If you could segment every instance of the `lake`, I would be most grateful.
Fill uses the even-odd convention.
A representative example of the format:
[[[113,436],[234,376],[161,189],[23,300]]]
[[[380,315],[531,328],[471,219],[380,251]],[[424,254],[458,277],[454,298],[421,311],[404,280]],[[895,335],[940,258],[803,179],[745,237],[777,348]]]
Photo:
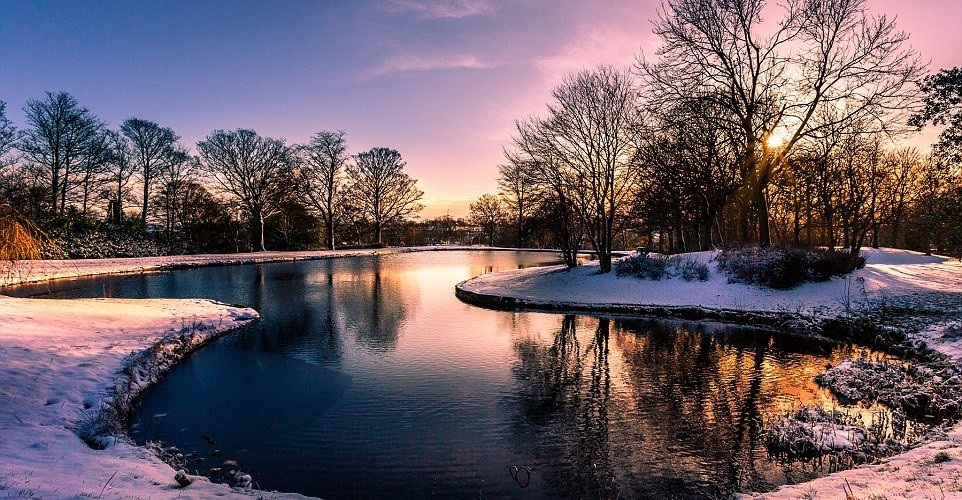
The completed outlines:
[[[328,498],[698,498],[773,487],[828,472],[816,464],[782,464],[770,459],[761,439],[761,424],[803,403],[842,407],[811,378],[826,366],[854,356],[875,354],[857,347],[715,323],[675,322],[635,318],[493,311],[458,302],[453,289],[457,282],[484,273],[556,262],[551,252],[446,251],[184,270],[148,275],[109,276],[14,288],[6,293],[53,297],[206,298],[253,307],[261,313],[261,321],[229,335],[190,356],[143,396],[130,433],[137,442],[160,441],[190,454],[192,470],[202,474],[232,459],[264,489],[296,492]]]

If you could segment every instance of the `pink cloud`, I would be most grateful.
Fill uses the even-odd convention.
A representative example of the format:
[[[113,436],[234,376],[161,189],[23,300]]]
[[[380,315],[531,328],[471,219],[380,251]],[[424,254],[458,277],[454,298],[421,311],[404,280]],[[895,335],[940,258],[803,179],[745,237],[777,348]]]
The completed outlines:
[[[493,12],[495,9],[486,0],[392,0],[387,7],[388,11],[414,13],[425,19],[456,19]]]
[[[454,69],[487,69],[495,67],[494,65],[483,61],[472,55],[463,55],[428,57],[413,55],[404,55],[390,58],[381,65],[366,72],[362,77],[367,78],[374,78],[388,74],[408,72]]]

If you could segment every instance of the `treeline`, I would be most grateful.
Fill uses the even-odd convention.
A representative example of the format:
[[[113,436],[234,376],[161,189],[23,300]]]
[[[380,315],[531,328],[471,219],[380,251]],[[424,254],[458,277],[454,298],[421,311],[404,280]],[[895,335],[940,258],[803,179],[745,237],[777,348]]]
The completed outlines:
[[[397,150],[380,147],[349,156],[344,131],[320,131],[306,144],[287,144],[283,139],[264,137],[252,130],[214,131],[197,144],[194,156],[173,130],[148,120],[131,117],[114,130],[66,92],[47,92],[43,98],[28,101],[24,107],[27,128],[16,130],[6,115],[6,104],[0,101],[0,205],[33,220],[71,255],[81,257],[132,256],[168,253],[242,251],[316,248],[322,246],[404,244],[414,233],[409,219],[422,209],[417,181],[403,171],[406,164]]]
[[[603,273],[611,269],[611,249],[645,246],[668,252],[700,250],[734,244],[780,244],[847,248],[854,256],[866,243],[959,254],[962,246],[962,191],[959,180],[962,82],[958,68],[924,78],[924,67],[890,17],[869,15],[865,0],[790,0],[774,7],[764,0],[730,2],[675,0],[665,3],[653,30],[662,42],[654,60],[640,56],[632,69],[601,67],[570,76],[556,89],[544,115],[520,119],[500,172],[498,196],[485,195],[472,206],[472,217],[524,247],[535,229],[546,226],[572,266],[578,249],[586,246],[598,252]],[[949,125],[931,154],[895,145],[901,139],[928,123]],[[778,7],[783,17],[763,24],[762,10],[770,17]]]

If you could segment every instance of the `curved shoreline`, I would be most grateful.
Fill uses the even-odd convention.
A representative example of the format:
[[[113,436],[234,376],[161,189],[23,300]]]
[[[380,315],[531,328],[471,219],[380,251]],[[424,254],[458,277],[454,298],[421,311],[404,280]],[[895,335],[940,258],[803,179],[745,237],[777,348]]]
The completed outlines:
[[[455,296],[465,303],[484,308],[503,311],[535,311],[560,313],[611,314],[641,316],[678,320],[707,320],[770,329],[778,329],[809,320],[806,316],[799,314],[759,311],[707,308],[695,306],[681,306],[613,303],[607,304],[597,304],[578,302],[561,302],[530,299],[474,291],[464,287],[474,278],[455,284]]]

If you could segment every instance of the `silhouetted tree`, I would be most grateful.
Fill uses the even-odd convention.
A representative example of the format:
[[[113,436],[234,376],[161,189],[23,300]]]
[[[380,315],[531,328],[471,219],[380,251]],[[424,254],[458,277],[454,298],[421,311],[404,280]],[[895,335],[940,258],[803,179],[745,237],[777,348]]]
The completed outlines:
[[[406,164],[397,150],[386,148],[374,148],[369,151],[357,154],[353,165],[348,168],[349,176],[352,180],[350,195],[355,198],[363,216],[367,218],[373,226],[377,244],[383,244],[382,231],[387,224],[398,221],[418,213],[424,207],[419,202],[424,193],[416,187],[417,180],[402,171]]]
[[[906,46],[908,35],[897,30],[893,18],[868,15],[866,0],[787,0],[782,4],[783,16],[776,22],[763,18],[768,0],[666,0],[653,31],[661,40],[657,61],[640,60],[639,68],[647,79],[651,104],[684,102],[693,99],[710,99],[727,112],[728,126],[740,132],[740,159],[744,175],[744,218],[751,207],[757,214],[757,235],[762,245],[771,243],[767,190],[778,168],[798,143],[839,122],[856,122],[866,128],[863,132],[891,129],[918,98],[913,82],[919,77],[922,67],[915,52]],[[817,110],[827,105],[839,110],[833,121],[814,120]],[[775,27],[767,34],[763,33],[763,25]]]
[[[955,67],[951,69],[944,69],[936,74],[926,76],[921,87],[925,95],[923,108],[911,118],[910,123],[920,129],[927,123],[945,126],[935,147],[938,154],[950,156],[954,162],[962,161],[962,68]]]
[[[152,121],[136,118],[129,118],[121,126],[121,131],[130,141],[132,145],[134,164],[139,172],[142,184],[142,201],[141,220],[146,223],[149,208],[150,194],[159,169],[169,162],[174,150],[174,145],[179,139],[172,129],[160,125]]]
[[[0,100],[0,170],[7,166],[11,165],[15,160],[10,153],[15,145],[16,137],[16,129],[6,115],[6,103]]]
[[[545,119],[518,123],[518,137],[514,141],[524,156],[512,160],[515,165],[525,165],[537,183],[552,187],[556,200],[568,204],[579,219],[585,235],[597,253],[602,273],[610,272],[614,236],[627,222],[635,196],[637,170],[632,165],[637,147],[635,132],[640,122],[636,90],[629,73],[609,67],[600,67],[567,78],[553,92],[554,102],[548,106],[548,115]]]
[[[179,228],[177,214],[181,212],[181,206],[188,201],[184,199],[186,185],[195,182],[199,174],[196,158],[191,156],[184,147],[174,146],[169,154],[166,162],[157,170],[155,178],[156,188],[153,205],[155,211],[164,225],[164,230],[169,242],[173,239],[174,232]]]
[[[70,181],[85,160],[93,142],[97,139],[103,128],[103,123],[85,108],[81,107],[76,99],[65,92],[47,92],[42,100],[29,100],[24,109],[29,128],[21,131],[18,143],[18,148],[45,183],[51,212],[63,214],[65,210]]]
[[[130,199],[130,181],[135,171],[135,165],[133,159],[133,147],[129,140],[123,135],[116,132],[108,131],[111,150],[111,160],[108,172],[110,189],[109,200],[109,218],[117,224],[123,220],[123,213],[124,202]]]
[[[484,194],[469,205],[470,210],[468,218],[469,223],[480,228],[487,240],[489,245],[493,246],[496,233],[504,223],[507,217],[505,210],[500,200],[495,196],[488,194]]]
[[[264,219],[273,214],[289,189],[295,156],[291,149],[280,139],[259,136],[254,130],[239,129],[231,132],[216,130],[203,141],[197,143],[202,168],[224,193],[233,198],[248,212],[253,236],[252,243],[257,250],[265,252],[264,231]]]
[[[531,218],[537,202],[537,189],[531,177],[524,167],[510,162],[511,158],[509,154],[509,163],[499,165],[499,176],[498,180],[499,192],[507,207],[516,233],[515,247],[522,248],[526,246],[526,239],[531,227]]]
[[[323,222],[325,233],[325,243],[328,249],[335,249],[336,235],[336,227],[345,213],[346,199],[344,176],[350,156],[346,153],[347,149],[344,131],[323,131],[316,134],[307,145],[300,148],[301,162],[298,170],[297,183],[303,198],[309,207],[319,215]]]

